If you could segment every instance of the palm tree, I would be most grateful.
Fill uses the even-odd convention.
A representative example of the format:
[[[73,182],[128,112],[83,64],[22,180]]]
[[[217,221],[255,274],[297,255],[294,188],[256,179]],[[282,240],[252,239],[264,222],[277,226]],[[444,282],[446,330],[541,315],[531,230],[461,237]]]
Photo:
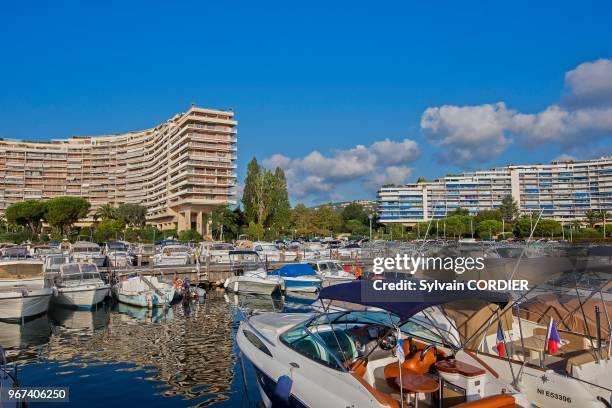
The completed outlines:
[[[598,212],[591,210],[587,210],[585,213],[585,217],[590,227],[593,228],[598,221],[599,221],[600,215]]]
[[[115,208],[112,204],[108,203],[100,206],[96,211],[95,216],[103,220],[112,219],[117,219],[118,215],[117,208]]]

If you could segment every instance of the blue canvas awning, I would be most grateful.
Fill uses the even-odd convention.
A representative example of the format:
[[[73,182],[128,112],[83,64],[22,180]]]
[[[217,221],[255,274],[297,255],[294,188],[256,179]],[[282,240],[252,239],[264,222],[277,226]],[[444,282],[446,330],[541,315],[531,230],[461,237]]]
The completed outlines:
[[[277,275],[281,277],[295,277],[312,275],[316,275],[316,273],[310,265],[306,264],[288,264],[278,269],[268,272],[268,275]]]
[[[396,315],[403,321],[430,307],[462,300],[478,300],[505,306],[511,299],[509,293],[475,290],[435,290],[430,292],[420,291],[401,292],[402,300],[398,300],[397,294],[393,293],[393,301],[389,301],[390,296],[388,292],[382,292],[373,295],[372,287],[373,281],[354,281],[347,283],[333,285],[320,289],[319,300],[334,300],[346,302],[372,307],[380,308]],[[364,300],[364,293],[368,294]]]

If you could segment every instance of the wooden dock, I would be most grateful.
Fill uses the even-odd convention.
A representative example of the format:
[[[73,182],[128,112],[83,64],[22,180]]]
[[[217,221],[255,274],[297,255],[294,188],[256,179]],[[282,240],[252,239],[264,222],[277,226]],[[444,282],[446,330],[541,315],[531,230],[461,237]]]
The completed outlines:
[[[175,280],[180,279],[188,279],[196,285],[208,288],[213,287],[222,286],[226,279],[232,275],[231,265],[228,263],[208,263],[206,264],[194,264],[182,266],[175,266],[171,265],[161,266],[150,265],[119,268],[109,268],[108,272],[112,275],[120,279],[121,277],[134,275],[155,276],[162,278]],[[369,270],[373,264],[372,259],[348,259],[338,261],[343,263],[358,266],[365,270]],[[268,271],[276,269],[288,264],[293,264],[299,262],[266,262],[266,267]]]

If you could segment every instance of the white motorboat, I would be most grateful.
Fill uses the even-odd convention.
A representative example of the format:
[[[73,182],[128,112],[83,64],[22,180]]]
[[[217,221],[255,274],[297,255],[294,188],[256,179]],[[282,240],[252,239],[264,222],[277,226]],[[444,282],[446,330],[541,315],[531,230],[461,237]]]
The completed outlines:
[[[498,379],[493,371],[470,353],[452,344],[443,335],[410,322],[410,318],[416,313],[431,306],[431,302],[383,302],[366,304],[377,309],[333,312],[320,314],[304,313],[266,313],[247,318],[241,322],[237,336],[238,347],[255,368],[258,387],[264,406],[336,407],[392,407],[409,406],[407,401],[402,404],[402,398],[411,400],[412,406],[422,402],[427,406],[452,406],[463,403],[462,407],[477,407],[528,406],[529,402],[511,383]],[[339,301],[361,304],[360,281],[323,288],[318,299],[324,301]],[[399,384],[403,377],[407,384],[419,384],[419,392],[400,392]],[[402,349],[405,359],[401,364],[396,355],[399,333],[402,337]],[[498,294],[479,294],[484,300],[496,302],[500,299],[487,298]]]
[[[69,263],[60,265],[59,272],[46,272],[47,286],[56,288],[57,292],[53,299],[54,303],[64,306],[89,309],[101,302],[108,296],[111,286],[103,281],[96,265],[92,263]]]
[[[119,282],[113,287],[113,291],[120,302],[130,305],[150,308],[167,306],[174,300],[176,289],[173,283],[160,280],[156,277],[135,276]]]
[[[285,291],[289,292],[293,292],[316,293],[322,288],[322,279],[319,277],[309,264],[289,264],[275,270],[268,272],[268,276],[274,276],[282,278],[285,283]]]
[[[187,265],[191,263],[191,255],[188,247],[181,245],[171,244],[173,245],[167,245],[162,248],[161,252],[155,255],[153,259],[155,265],[161,266],[165,265],[182,266]]]
[[[344,270],[336,261],[330,260],[320,260],[318,261],[313,261],[308,263],[315,271],[319,277],[323,279],[322,285],[324,287],[340,283],[346,283],[355,280],[355,275]]]
[[[281,253],[274,243],[258,241],[252,244],[253,250],[257,252],[260,258],[266,261],[273,262],[277,262],[282,261],[281,257]]]
[[[99,267],[103,267],[107,256],[101,254],[101,249],[99,245],[95,243],[86,241],[78,241],[71,245],[71,249],[70,253],[72,258],[72,261],[78,263],[92,263]]]
[[[229,254],[232,271],[234,275],[226,279],[224,283],[224,288],[229,291],[240,293],[263,294],[270,295],[276,292],[281,293],[285,288],[283,278],[268,276],[265,266],[256,251],[240,250],[238,251],[230,251]]]
[[[46,313],[54,290],[44,286],[43,261],[30,258],[25,247],[10,247],[3,249],[0,253],[0,319],[17,320]]]
[[[130,253],[128,245],[124,243],[119,241],[109,242],[106,245],[105,252],[108,260],[108,264],[115,268],[124,268],[133,265],[133,259]]]
[[[205,263],[209,261],[212,263],[230,263],[229,252],[235,249],[232,244],[220,242],[203,242],[200,246],[200,262]]]

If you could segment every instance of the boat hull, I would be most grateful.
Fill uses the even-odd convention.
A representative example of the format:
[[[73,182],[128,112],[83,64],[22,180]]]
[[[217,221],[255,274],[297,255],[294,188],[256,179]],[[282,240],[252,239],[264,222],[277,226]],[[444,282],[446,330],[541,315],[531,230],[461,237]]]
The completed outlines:
[[[285,284],[285,290],[288,292],[297,292],[314,293],[318,292],[321,288],[321,280],[317,278],[314,279],[310,277],[283,277]]]
[[[25,295],[18,291],[4,292],[0,293],[0,319],[7,320],[16,320],[39,315],[47,312],[53,292],[52,288],[43,288],[41,289],[28,291]]]
[[[269,279],[249,277],[239,276],[235,276],[227,279],[224,284],[224,289],[237,293],[242,293],[261,294],[270,295],[277,291],[282,291],[282,283],[275,280]]]
[[[108,294],[110,289],[110,285],[82,285],[82,286],[58,288],[58,294],[53,298],[53,302],[59,305],[63,306],[88,309],[103,301]]]
[[[161,297],[154,293],[126,294],[121,293],[117,293],[117,297],[119,302],[134,306],[150,308],[159,307],[164,307],[169,305],[171,301],[167,300],[167,296]],[[169,296],[171,300],[175,296]]]

